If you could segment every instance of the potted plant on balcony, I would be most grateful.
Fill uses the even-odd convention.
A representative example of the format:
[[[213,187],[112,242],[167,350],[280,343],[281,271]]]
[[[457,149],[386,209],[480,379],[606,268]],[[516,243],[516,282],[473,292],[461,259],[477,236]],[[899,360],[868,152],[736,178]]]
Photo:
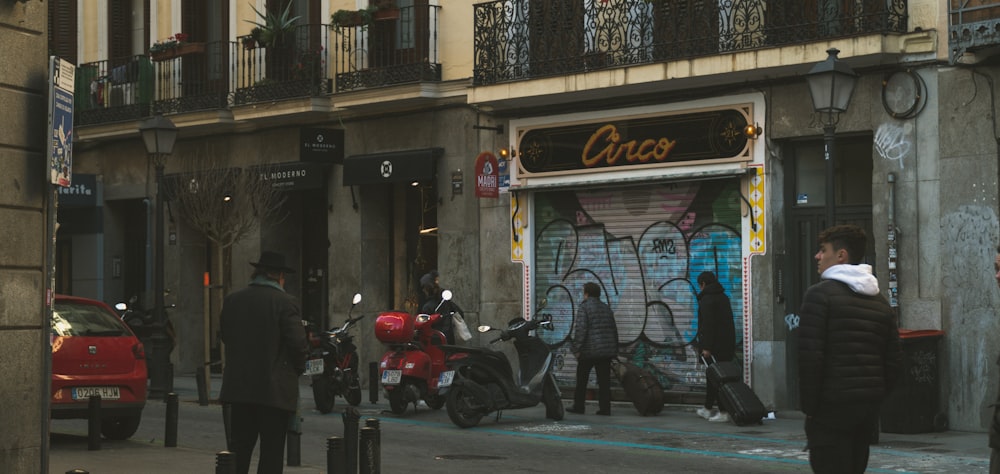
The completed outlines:
[[[296,22],[301,16],[290,17],[292,2],[288,2],[284,10],[277,14],[268,10],[263,13],[259,11],[251,4],[251,7],[258,16],[260,21],[244,20],[255,25],[255,30],[259,30],[255,39],[255,42],[266,47],[274,47],[283,45],[292,36],[296,26]],[[252,29],[251,36],[255,35]]]
[[[188,42],[189,35],[182,33],[176,33],[165,39],[154,42],[149,48],[149,53],[153,61],[161,61],[191,54],[205,53],[205,44],[198,42]]]
[[[261,35],[262,31],[260,27],[254,27],[247,36],[241,37],[242,46],[247,50],[252,50],[256,48],[258,43],[264,43],[261,39]]]
[[[370,6],[359,10],[349,10],[341,9],[333,13],[331,17],[331,28],[338,30],[342,28],[355,27],[360,27],[364,28],[370,25],[374,19],[373,15],[376,10],[374,6]]]
[[[375,10],[373,13],[373,20],[395,20],[400,18],[400,10],[394,0],[376,0],[374,4]]]

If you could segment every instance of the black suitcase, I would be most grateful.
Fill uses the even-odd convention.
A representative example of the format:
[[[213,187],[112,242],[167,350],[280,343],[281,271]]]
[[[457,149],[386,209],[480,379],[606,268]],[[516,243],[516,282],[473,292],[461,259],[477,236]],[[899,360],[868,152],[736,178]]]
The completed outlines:
[[[740,426],[752,424],[760,424],[762,419],[767,415],[767,411],[763,404],[749,386],[742,382],[729,382],[720,387],[719,392],[719,402],[734,423]]]
[[[720,387],[727,383],[732,382],[742,381],[742,368],[734,361],[715,361],[713,356],[711,365],[703,358],[707,366],[706,371],[706,379],[715,386]]]
[[[616,376],[623,388],[627,397],[632,401],[639,414],[643,416],[655,415],[660,413],[664,405],[663,389],[656,378],[648,371],[630,362],[612,359],[612,371]]]

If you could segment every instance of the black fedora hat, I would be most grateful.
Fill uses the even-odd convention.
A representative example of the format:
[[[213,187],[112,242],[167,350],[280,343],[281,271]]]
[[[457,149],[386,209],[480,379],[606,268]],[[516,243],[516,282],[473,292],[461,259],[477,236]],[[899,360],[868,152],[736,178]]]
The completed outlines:
[[[295,273],[295,270],[286,265],[284,255],[270,251],[262,251],[259,260],[256,262],[250,262],[254,267],[272,270],[278,270],[288,274]]]

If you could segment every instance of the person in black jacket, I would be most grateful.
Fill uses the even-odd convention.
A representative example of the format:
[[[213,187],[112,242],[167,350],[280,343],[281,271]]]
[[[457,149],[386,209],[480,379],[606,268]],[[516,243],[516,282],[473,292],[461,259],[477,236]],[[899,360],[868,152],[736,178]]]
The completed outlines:
[[[601,289],[597,283],[589,282],[583,285],[584,299],[576,315],[571,342],[571,350],[577,361],[576,381],[573,405],[565,410],[572,413],[583,414],[584,409],[587,383],[591,369],[596,370],[599,406],[598,415],[610,415],[611,390],[610,385],[610,370],[611,360],[617,356],[618,334],[613,312],[608,305],[600,301]]]
[[[273,252],[263,251],[258,262],[251,263],[255,268],[250,285],[229,295],[224,300],[220,318],[222,340],[225,344],[225,362],[219,402],[230,406],[232,442],[228,448],[235,453],[237,472],[243,474],[249,472],[252,454],[259,437],[260,451],[257,473],[279,473],[283,471],[286,432],[297,408],[299,396],[298,376],[304,372],[308,349],[298,305],[293,297],[284,291],[285,275],[295,271],[285,265],[284,256]]]
[[[715,274],[706,271],[699,274],[697,281],[701,291],[698,296],[698,325],[697,346],[700,351],[700,355],[706,364],[733,360],[735,356],[735,328],[731,303],[722,286],[718,281]],[[728,422],[729,418],[721,405],[718,413],[713,410],[714,405],[717,400],[719,387],[707,382],[704,406],[697,410],[698,415],[712,422]]]
[[[807,289],[798,315],[800,319],[798,358],[801,408],[806,416],[805,427],[810,464],[815,473],[863,473],[868,465],[869,447],[876,433],[881,402],[899,378],[902,359],[901,345],[893,311],[879,291],[878,283],[869,265],[861,263],[866,247],[866,235],[860,227],[853,225],[838,225],[825,230],[819,234],[819,249],[815,256],[821,281]]]

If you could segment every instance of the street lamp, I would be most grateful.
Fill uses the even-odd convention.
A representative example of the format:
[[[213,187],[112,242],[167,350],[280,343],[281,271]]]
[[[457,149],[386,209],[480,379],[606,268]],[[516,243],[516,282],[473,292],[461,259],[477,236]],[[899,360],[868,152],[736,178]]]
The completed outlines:
[[[169,357],[173,343],[166,333],[167,323],[164,305],[164,211],[162,187],[164,163],[166,159],[172,152],[177,134],[177,129],[172,121],[159,114],[142,122],[139,128],[148,156],[155,168],[156,195],[155,199],[153,288],[154,298],[154,329],[151,335],[152,342],[149,372],[150,376],[149,398],[163,398],[166,393],[172,390],[172,372],[169,368]]]
[[[828,58],[824,61],[816,64],[806,76],[812,99],[814,108],[823,124],[825,145],[824,156],[826,168],[826,228],[835,225],[834,161],[834,144],[835,130],[841,114],[846,111],[856,84],[858,76],[848,65],[836,58],[840,51],[834,47],[827,50]]]

